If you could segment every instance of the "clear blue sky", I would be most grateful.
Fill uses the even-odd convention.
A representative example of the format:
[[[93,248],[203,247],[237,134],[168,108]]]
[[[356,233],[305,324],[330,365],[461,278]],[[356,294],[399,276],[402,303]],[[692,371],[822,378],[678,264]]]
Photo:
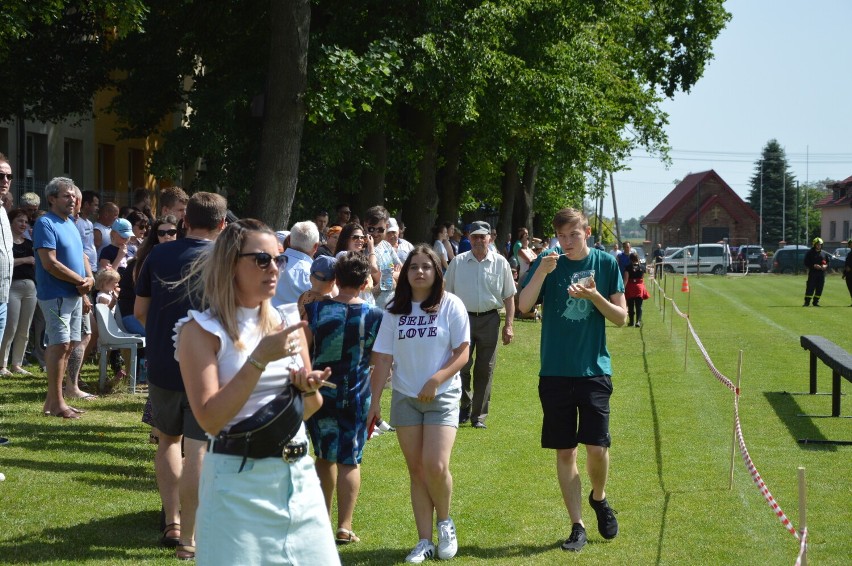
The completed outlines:
[[[677,93],[673,100],[666,100],[662,107],[669,115],[668,134],[672,160],[669,170],[659,159],[637,150],[627,169],[614,175],[619,217],[626,219],[647,215],[674,187],[673,182],[692,172],[714,169],[743,199],[747,197],[756,162],[767,141],[775,137],[786,151],[791,173],[801,182],[830,178],[838,181],[852,175],[852,42],[848,28],[852,22],[852,0],[728,0],[726,8],[733,16],[714,44],[714,58],[690,93]],[[612,200],[608,191],[604,206],[604,216],[613,216]]]

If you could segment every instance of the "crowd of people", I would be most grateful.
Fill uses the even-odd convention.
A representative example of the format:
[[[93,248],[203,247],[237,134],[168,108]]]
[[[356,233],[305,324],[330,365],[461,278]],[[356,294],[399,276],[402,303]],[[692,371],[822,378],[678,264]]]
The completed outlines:
[[[134,194],[134,206],[123,209],[61,177],[51,180],[45,191],[47,210],[30,226],[30,213],[22,208],[0,216],[0,322],[5,322],[3,376],[23,372],[28,330],[41,313],[47,386],[44,414],[72,420],[84,415],[76,400],[96,398],[79,381],[80,367],[96,343],[92,304],[104,304],[129,330],[147,337],[138,379],[147,382],[148,399],[142,420],[151,426],[155,476],[162,506],[160,544],[174,549],[176,558],[201,563],[340,563],[336,547],[361,541],[354,528],[366,442],[377,435],[395,431],[408,471],[417,541],[405,562],[454,558],[460,546],[452,513],[453,479],[449,464],[459,426],[485,430],[487,417],[499,418],[490,402],[497,348],[513,343],[515,319],[543,311],[539,391],[544,414],[541,445],[555,453],[558,482],[572,527],[562,549],[579,552],[586,541],[576,449],[585,443],[591,489],[588,498],[603,539],[615,538],[619,528],[605,492],[609,462],[609,398],[613,390],[604,321],[623,326],[629,314],[624,292],[637,277],[630,268],[622,269],[611,255],[588,247],[589,223],[579,210],[565,209],[554,217],[555,242],[546,247],[523,229],[497,249],[495,230],[485,221],[437,224],[432,243],[413,244],[404,238],[405,224],[377,205],[356,218],[348,204],[337,206],[333,222],[326,211],[278,232],[256,220],[230,218],[224,197],[202,191],[189,196],[177,187],[161,190],[157,216],[145,191]],[[7,192],[13,175],[8,161],[0,155],[0,193]],[[631,303],[630,320],[641,324],[641,307]],[[126,371],[116,359],[113,381],[120,383]],[[389,418],[384,418],[381,400],[389,390]]]

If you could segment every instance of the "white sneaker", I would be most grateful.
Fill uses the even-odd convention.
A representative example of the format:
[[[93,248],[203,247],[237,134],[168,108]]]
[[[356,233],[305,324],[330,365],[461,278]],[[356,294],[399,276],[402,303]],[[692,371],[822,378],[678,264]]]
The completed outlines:
[[[435,552],[435,545],[429,540],[425,539],[421,539],[407,557],[406,556],[405,562],[418,564],[422,563],[427,559],[433,557]]]
[[[451,559],[456,555],[458,548],[455,525],[452,519],[450,518],[437,523],[438,537],[438,543],[437,550],[438,558],[445,560]]]

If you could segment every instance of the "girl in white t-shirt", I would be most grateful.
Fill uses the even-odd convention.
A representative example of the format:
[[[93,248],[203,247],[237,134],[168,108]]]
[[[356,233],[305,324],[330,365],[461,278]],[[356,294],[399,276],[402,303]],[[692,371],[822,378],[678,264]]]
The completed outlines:
[[[459,372],[469,358],[469,320],[465,307],[458,297],[444,291],[442,264],[434,250],[426,245],[417,245],[402,266],[394,298],[388,304],[373,350],[371,361],[374,366],[371,388],[373,398],[367,418],[369,424],[381,419],[381,397],[387,373],[393,368],[390,423],[396,428],[399,443],[405,458],[411,480],[412,503],[419,541],[405,561],[421,562],[435,553],[432,522],[434,515],[437,520],[438,539],[437,554],[440,559],[451,559],[457,551],[455,527],[449,515],[452,484],[449,462],[457,430],[461,387]]]
[[[113,314],[116,305],[119,293],[118,285],[120,280],[120,274],[116,271],[107,267],[97,272],[95,279],[95,287],[98,292],[96,298],[97,304],[106,304]]]

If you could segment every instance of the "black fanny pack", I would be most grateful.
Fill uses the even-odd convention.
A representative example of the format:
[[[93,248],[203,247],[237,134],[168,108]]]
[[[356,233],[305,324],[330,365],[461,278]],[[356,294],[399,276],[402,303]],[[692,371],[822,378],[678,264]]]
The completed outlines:
[[[264,458],[282,455],[293,437],[298,432],[303,420],[303,401],[300,391],[292,385],[288,385],[284,391],[249,417],[233,425],[227,433],[221,433],[212,441],[211,452],[242,456],[246,458]]]

